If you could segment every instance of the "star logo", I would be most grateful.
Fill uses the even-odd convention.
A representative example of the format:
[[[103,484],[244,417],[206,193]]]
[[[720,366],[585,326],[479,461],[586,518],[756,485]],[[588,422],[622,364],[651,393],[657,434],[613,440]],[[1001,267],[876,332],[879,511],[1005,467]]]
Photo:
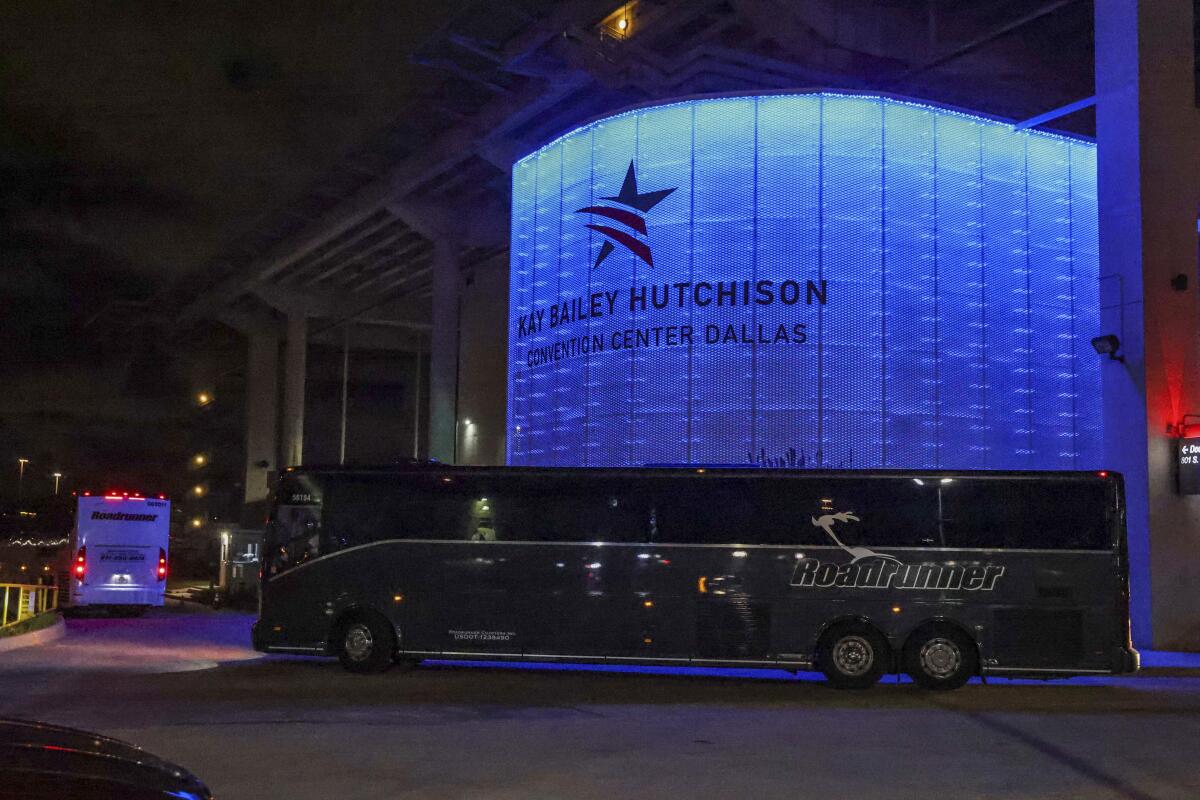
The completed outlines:
[[[576,213],[585,213],[605,218],[621,224],[644,236],[648,234],[644,215],[668,196],[675,191],[677,187],[639,194],[634,164],[632,159],[618,195],[600,198],[623,207],[596,205],[578,209]],[[606,224],[589,223],[586,227],[599,233],[605,238],[593,266],[597,268],[615,250],[615,244],[620,244],[649,266],[654,267],[652,253],[648,244],[630,233]]]

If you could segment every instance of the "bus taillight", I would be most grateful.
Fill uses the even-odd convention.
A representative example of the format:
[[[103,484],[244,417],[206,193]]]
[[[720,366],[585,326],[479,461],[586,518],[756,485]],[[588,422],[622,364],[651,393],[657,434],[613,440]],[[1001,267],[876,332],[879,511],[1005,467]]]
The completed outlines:
[[[86,574],[86,546],[81,546],[78,551],[73,568],[73,574],[76,579],[82,582]]]
[[[167,561],[165,549],[159,547],[159,556],[157,570],[157,579],[161,581],[165,580],[167,576]]]

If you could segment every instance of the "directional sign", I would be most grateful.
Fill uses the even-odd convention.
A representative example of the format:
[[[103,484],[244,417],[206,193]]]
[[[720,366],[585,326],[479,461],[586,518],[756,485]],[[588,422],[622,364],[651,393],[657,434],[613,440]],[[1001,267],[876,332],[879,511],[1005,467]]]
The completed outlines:
[[[1178,474],[1178,488],[1180,494],[1200,495],[1200,438],[1183,438],[1178,441],[1178,454],[1177,458]]]

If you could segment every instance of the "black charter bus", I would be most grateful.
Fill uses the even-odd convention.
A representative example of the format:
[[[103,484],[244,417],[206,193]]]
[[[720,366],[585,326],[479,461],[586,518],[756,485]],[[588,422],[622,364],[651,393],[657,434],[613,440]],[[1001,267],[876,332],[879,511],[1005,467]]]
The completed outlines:
[[[1134,671],[1139,658],[1130,641],[1122,478],[1106,472],[820,472],[720,469],[577,469],[471,468],[418,464],[383,468],[294,468],[280,478],[265,539],[261,611],[252,636],[259,651],[335,655],[352,671],[372,671],[429,658],[817,668],[838,688],[867,688],[888,671],[903,671],[928,688],[957,688],[975,674],[1043,677]]]

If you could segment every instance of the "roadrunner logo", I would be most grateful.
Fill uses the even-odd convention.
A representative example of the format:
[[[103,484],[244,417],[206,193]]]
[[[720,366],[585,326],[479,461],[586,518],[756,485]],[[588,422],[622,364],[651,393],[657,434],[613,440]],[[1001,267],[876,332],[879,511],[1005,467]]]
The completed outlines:
[[[575,213],[584,213],[605,218],[620,224],[643,236],[648,235],[644,215],[679,187],[639,193],[634,165],[631,161],[618,195],[599,198],[622,206],[596,205],[578,209]],[[614,243],[621,245],[650,267],[654,266],[652,252],[648,244],[627,232],[609,225],[592,223],[585,226],[605,237],[592,269],[597,268],[615,249]]]
[[[822,529],[836,545],[848,553],[852,559],[851,564],[856,563],[862,559],[871,557],[891,560],[899,563],[899,559],[889,555],[881,554],[864,547],[848,547],[833,533],[833,522],[861,521],[851,512],[840,512],[838,513],[824,515],[819,518],[814,517],[810,519],[814,526]]]
[[[835,523],[859,522],[859,518],[852,512],[839,512],[811,518],[812,524],[824,531],[832,542],[851,557],[851,562],[839,564],[812,558],[803,558],[798,561],[790,583],[794,586],[817,588],[848,587],[883,589],[992,591],[1006,568],[989,564],[977,565],[937,564],[905,564],[896,556],[880,553],[865,547],[847,546],[833,531]]]

